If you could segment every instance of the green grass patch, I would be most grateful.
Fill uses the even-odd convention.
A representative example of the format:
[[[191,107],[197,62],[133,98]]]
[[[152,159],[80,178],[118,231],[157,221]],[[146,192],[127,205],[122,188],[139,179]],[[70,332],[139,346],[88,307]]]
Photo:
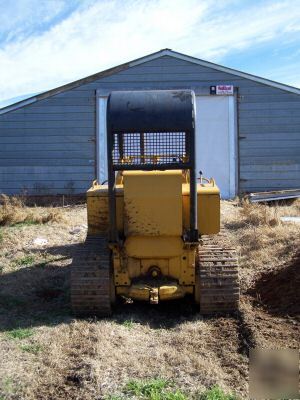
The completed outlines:
[[[128,382],[123,389],[121,394],[108,396],[105,400],[127,400],[131,399],[152,400],[188,400],[188,397],[182,392],[175,388],[171,381],[159,378],[146,381],[142,381],[134,380]]]
[[[169,382],[163,379],[154,379],[147,382],[141,381],[132,381],[128,382],[124,389],[125,393],[130,394],[137,396],[143,396],[147,398],[151,398],[155,395],[162,394],[163,391],[169,386]]]
[[[234,394],[226,394],[219,386],[215,386],[201,393],[190,395],[179,390],[171,381],[160,378],[156,379],[148,380],[131,380],[126,384],[120,393],[110,395],[105,397],[105,400],[128,400],[132,399],[141,400],[214,400],[239,400]]]
[[[200,400],[239,400],[237,399],[239,398],[232,394],[226,394],[220,387],[216,386],[215,386],[210,389],[206,390],[205,392],[200,394],[198,398]]]
[[[1,244],[4,240],[4,235],[1,229],[0,230],[0,242]]]
[[[60,255],[54,256],[50,255],[46,253],[41,256],[43,259],[36,262],[36,267],[44,268],[45,267],[49,264],[53,262],[55,262],[65,260],[69,258],[68,256],[58,256]]]
[[[31,254],[27,254],[16,259],[12,261],[11,265],[15,268],[33,266],[33,265],[38,268],[43,268],[47,267],[48,264],[59,261],[64,260],[68,258],[67,256],[53,256],[46,253],[40,253]]]
[[[41,351],[42,351],[42,346],[38,344],[25,344],[20,346],[20,349],[24,352],[30,353],[36,355]]]
[[[15,227],[18,228],[34,225],[39,225],[40,223],[40,222],[32,220],[24,220],[26,221],[18,222],[11,224],[11,227]]]
[[[19,266],[19,267],[32,265],[35,261],[35,257],[31,255],[26,255],[17,259],[13,262],[15,266]]]
[[[11,398],[11,396],[15,394],[16,390],[16,387],[13,380],[10,378],[4,378],[0,383],[0,389],[2,393],[4,392],[5,394],[0,395],[0,400],[5,400],[9,398]]]
[[[28,328],[17,328],[7,332],[7,337],[11,339],[20,340],[22,340],[30,337],[33,336],[34,332],[32,329]]]
[[[123,326],[129,329],[132,329],[134,326],[134,322],[131,318],[130,320],[126,320],[121,323]]]

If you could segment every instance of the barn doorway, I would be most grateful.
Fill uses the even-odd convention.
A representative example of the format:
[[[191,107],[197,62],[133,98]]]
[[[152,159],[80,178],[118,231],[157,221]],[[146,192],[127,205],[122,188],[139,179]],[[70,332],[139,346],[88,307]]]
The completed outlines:
[[[222,198],[227,199],[236,197],[237,191],[237,143],[235,105],[235,96],[196,96],[196,157],[197,171],[202,171],[204,176],[208,178],[214,178],[221,191]]]
[[[197,171],[202,171],[204,176],[208,178],[213,177],[220,188],[222,198],[226,199],[235,197],[237,193],[237,137],[236,133],[235,96],[196,96],[196,157]],[[100,183],[107,179],[106,133],[106,110],[107,96],[98,96],[97,102],[97,178]]]

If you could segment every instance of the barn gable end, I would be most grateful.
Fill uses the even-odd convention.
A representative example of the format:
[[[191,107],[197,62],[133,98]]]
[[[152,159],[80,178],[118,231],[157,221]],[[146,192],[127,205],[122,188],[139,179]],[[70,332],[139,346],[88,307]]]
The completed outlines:
[[[138,64],[128,65],[92,80],[82,82],[74,87],[67,88],[33,102],[0,115],[0,192],[11,194],[26,191],[31,194],[52,194],[83,193],[89,187],[96,174],[96,91],[108,92],[114,90],[162,89],[175,88],[190,88],[208,96],[210,85],[230,84],[237,88],[239,179],[239,192],[300,187],[300,95],[294,92],[219,70],[177,57],[170,52]]]

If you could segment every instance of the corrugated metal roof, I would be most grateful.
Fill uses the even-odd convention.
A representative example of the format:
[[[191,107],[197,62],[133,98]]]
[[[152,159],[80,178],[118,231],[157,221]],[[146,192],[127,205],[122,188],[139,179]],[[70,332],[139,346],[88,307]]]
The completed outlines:
[[[168,49],[163,49],[159,51],[134,60],[100,72],[81,79],[39,94],[0,109],[0,114],[3,114],[44,99],[60,93],[94,81],[101,78],[106,77],[127,69],[164,56],[172,57],[206,67],[234,75],[282,90],[300,95],[300,89],[257,76],[230,68],[190,56]]]

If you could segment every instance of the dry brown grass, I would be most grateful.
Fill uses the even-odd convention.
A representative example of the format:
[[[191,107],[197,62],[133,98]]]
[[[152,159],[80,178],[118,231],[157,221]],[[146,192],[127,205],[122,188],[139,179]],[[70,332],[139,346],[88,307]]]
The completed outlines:
[[[166,378],[191,395],[217,383],[227,391],[235,391],[244,399],[247,395],[248,360],[243,349],[244,344],[243,329],[238,319],[233,317],[202,318],[188,301],[156,306],[137,304],[118,306],[113,317],[106,320],[74,320],[70,312],[68,288],[69,266],[77,244],[84,240],[85,232],[84,228],[77,234],[72,233],[74,226],[83,226],[86,222],[86,212],[84,207],[71,207],[60,211],[65,219],[42,224],[30,225],[7,225],[2,227],[3,239],[0,243],[0,266],[4,265],[0,281],[0,399],[15,400],[78,399],[82,400],[103,399],[105,395],[116,392],[127,382],[132,379]],[[280,223],[280,215],[299,215],[299,201],[291,205],[273,207],[242,204],[235,202],[222,202],[223,230],[237,247],[241,256],[241,278],[244,293],[254,285],[261,273],[283,268],[284,263],[289,261],[299,245],[299,224]],[[246,312],[251,314],[251,329],[256,330],[258,341],[266,346],[292,346],[298,342],[295,321],[281,315],[279,319],[247,303]],[[48,239],[48,244],[42,248],[34,248],[33,241],[37,236]]]
[[[278,207],[270,207],[263,204],[255,203],[257,204],[251,204],[249,201],[245,200],[241,202],[240,214],[244,224],[255,226],[274,226],[279,225],[280,221],[278,214]]]
[[[300,247],[300,225],[296,223],[285,223],[280,220],[281,216],[300,216],[300,201],[298,200],[291,204],[272,205],[260,204],[252,204],[246,201],[240,203],[223,202],[222,215],[224,230],[238,250],[240,255],[242,288],[246,290],[251,287],[261,273],[279,268],[285,263],[291,261]]]
[[[31,207],[26,207],[21,197],[9,197],[2,194],[0,197],[0,226],[14,225],[22,223],[33,224],[44,224],[53,221],[58,222],[62,220],[62,213],[60,209],[53,208]]]
[[[35,330],[34,340],[40,344],[44,350],[36,357],[34,363],[30,367],[30,379],[35,378],[23,391],[24,399],[31,399],[103,399],[105,395],[116,392],[130,380],[135,379],[142,380],[162,377],[175,383],[177,387],[192,394],[199,390],[218,384],[228,391],[235,381],[241,379],[245,366],[245,358],[237,353],[237,337],[235,326],[232,319],[228,323],[225,319],[216,321],[207,322],[198,317],[191,317],[182,321],[176,321],[173,327],[165,326],[162,321],[161,328],[151,325],[152,318],[160,314],[150,312],[147,318],[141,318],[141,313],[136,310],[129,310],[135,321],[129,329],[124,323],[129,314],[118,312],[114,319],[103,321],[70,321],[52,328],[42,327]],[[215,351],[214,339],[217,334],[218,346],[225,346],[219,353]],[[237,364],[236,370],[232,370],[233,364]],[[228,344],[228,335],[233,336]],[[28,356],[28,361],[35,359]],[[175,319],[173,314],[169,319]]]

